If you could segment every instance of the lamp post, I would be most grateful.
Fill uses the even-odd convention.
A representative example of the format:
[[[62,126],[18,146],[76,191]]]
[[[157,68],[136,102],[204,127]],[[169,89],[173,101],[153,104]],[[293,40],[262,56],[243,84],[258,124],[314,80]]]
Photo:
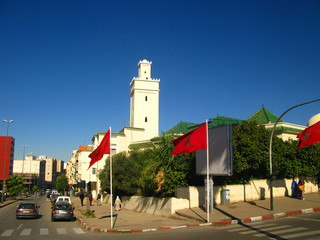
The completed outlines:
[[[317,100],[314,100],[296,105],[288,109],[279,117],[275,123],[273,128],[272,131],[270,138],[269,152],[270,168],[270,210],[272,211],[274,210],[273,201],[273,173],[272,156],[272,148],[273,138],[274,132],[276,128],[276,126],[279,121],[286,113],[295,108],[301,106],[312,103],[318,101],[320,101],[320,99],[315,99]]]
[[[13,121],[14,120],[6,121],[8,120],[4,120],[2,121],[7,123],[7,134],[6,138],[5,153],[4,164],[3,175],[2,188],[1,201],[3,204],[4,198],[4,188],[5,178],[6,162],[7,158],[6,160],[7,156],[7,143],[8,137],[9,123],[12,123]]]
[[[25,153],[25,148],[29,147],[27,146],[29,145],[21,145],[22,148],[23,146],[23,160],[22,164],[23,162],[22,167],[22,178],[24,184],[23,176],[24,174],[24,167]]]

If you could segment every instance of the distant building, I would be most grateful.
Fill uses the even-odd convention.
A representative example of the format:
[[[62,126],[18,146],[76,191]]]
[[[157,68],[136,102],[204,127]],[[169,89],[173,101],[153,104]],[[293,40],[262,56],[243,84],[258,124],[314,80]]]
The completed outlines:
[[[28,154],[24,159],[15,159],[13,166],[13,174],[20,176],[22,176],[24,186],[31,189],[35,185],[44,190],[48,188],[52,189],[53,185],[56,180],[60,175],[65,173],[63,166],[63,161],[58,160],[54,158],[47,158],[47,156],[40,156],[38,158],[32,154]]]
[[[40,174],[40,164],[41,160],[36,158],[37,157],[32,155],[34,154],[29,154],[24,158],[26,159],[16,159],[14,160],[13,169],[13,174],[19,176],[21,176],[23,180],[23,184],[25,187],[29,187],[31,189],[33,185],[38,185]]]

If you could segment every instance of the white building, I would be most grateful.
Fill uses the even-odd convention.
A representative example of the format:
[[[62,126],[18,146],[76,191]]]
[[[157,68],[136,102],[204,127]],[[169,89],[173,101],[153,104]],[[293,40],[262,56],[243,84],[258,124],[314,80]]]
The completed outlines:
[[[130,144],[146,142],[149,142],[151,138],[157,137],[159,133],[159,87],[160,79],[151,78],[151,68],[152,62],[145,59],[138,62],[138,77],[133,78],[130,84],[131,88],[130,95],[130,127],[125,127],[118,133],[111,133],[111,151],[112,155],[123,151],[128,152]],[[77,167],[69,166],[70,171],[77,169],[79,178],[87,183],[90,182],[93,196],[94,198],[97,194],[97,190],[100,189],[100,184],[98,180],[98,172],[105,167],[105,159],[109,156],[105,154],[102,159],[96,163],[88,170],[88,167],[91,159],[88,157],[92,150],[97,148],[102,140],[106,132],[100,132],[93,136],[92,141],[93,145],[91,151],[78,151],[76,159],[78,160]],[[72,165],[70,161],[68,165]]]
[[[40,167],[40,163],[41,159],[37,159],[36,157],[31,154],[29,154],[24,158],[26,159],[16,159],[14,160],[13,169],[13,174],[16,175],[33,175],[31,174],[38,175],[39,177]]]

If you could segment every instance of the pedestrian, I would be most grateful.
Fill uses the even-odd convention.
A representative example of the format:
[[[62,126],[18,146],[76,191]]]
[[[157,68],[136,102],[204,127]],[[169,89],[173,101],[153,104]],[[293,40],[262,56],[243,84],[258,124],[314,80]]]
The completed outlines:
[[[301,200],[305,200],[304,197],[305,188],[305,184],[303,180],[301,182],[300,188],[299,186],[301,193]]]
[[[47,192],[47,201],[50,201],[50,192]]]
[[[90,192],[89,197],[90,206],[92,206],[92,204],[93,198],[91,193]]]
[[[294,177],[292,180],[291,188],[292,190],[292,196],[291,194],[292,198],[296,198],[297,196],[297,187],[298,189],[297,183],[295,179]]]
[[[81,202],[81,206],[83,206],[84,194],[84,193],[82,190],[79,195]]]
[[[303,183],[302,179],[299,179],[298,184],[297,194],[297,198],[303,199],[302,198],[302,192],[304,189]]]
[[[120,211],[122,204],[122,203],[118,195],[115,201],[115,209],[116,211]]]
[[[102,194],[98,193],[97,200],[97,206],[101,206],[101,195]]]

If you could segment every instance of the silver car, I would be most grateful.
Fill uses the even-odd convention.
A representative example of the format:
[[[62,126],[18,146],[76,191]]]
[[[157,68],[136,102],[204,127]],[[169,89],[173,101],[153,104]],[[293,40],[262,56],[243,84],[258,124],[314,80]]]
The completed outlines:
[[[52,205],[51,217],[51,221],[60,220],[66,220],[73,221],[74,219],[74,212],[73,214],[74,209],[70,203],[65,201],[58,201],[53,207]]]
[[[37,204],[33,202],[22,202],[24,203],[20,203],[16,210],[16,217],[17,219],[22,218],[38,218],[39,213],[38,210],[39,206],[37,206]]]

